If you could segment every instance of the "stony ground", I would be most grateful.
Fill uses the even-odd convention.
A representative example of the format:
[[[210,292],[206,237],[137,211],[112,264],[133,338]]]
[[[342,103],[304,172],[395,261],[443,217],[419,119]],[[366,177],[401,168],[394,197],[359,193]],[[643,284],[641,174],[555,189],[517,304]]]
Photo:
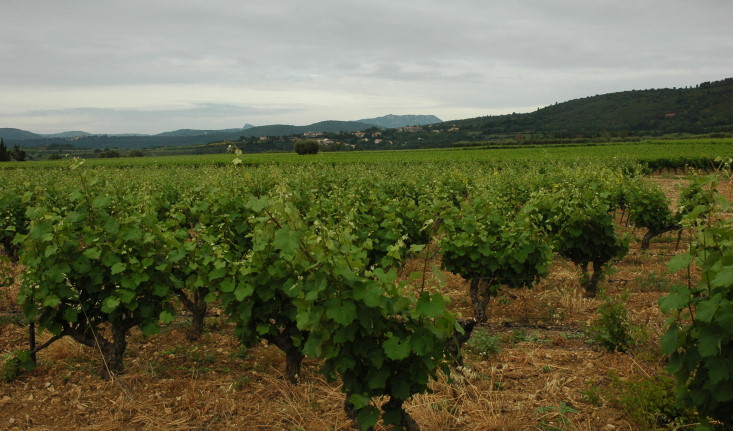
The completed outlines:
[[[415,396],[406,407],[424,430],[634,430],[644,429],[618,397],[624,383],[663,374],[664,360],[657,346],[665,319],[656,305],[670,283],[685,281],[667,272],[665,264],[675,252],[676,234],[667,235],[653,242],[650,251],[639,251],[638,233],[621,225],[620,229],[636,236],[629,253],[602,284],[608,295],[631,294],[625,303],[633,324],[640,328],[640,344],[629,353],[610,353],[590,341],[586,330],[602,300],[585,298],[578,284],[579,270],[558,257],[548,278],[534,288],[509,291],[490,302],[490,324],[477,330],[466,356],[464,368],[453,374],[453,382],[443,379],[433,384],[433,393]],[[197,342],[186,341],[186,318],[181,318],[156,336],[145,338],[133,330],[126,356],[126,373],[109,382],[97,377],[101,362],[98,352],[63,339],[39,354],[39,367],[10,382],[0,382],[0,429],[15,430],[350,430],[351,423],[342,410],[343,397],[337,384],[324,381],[318,373],[319,361],[306,360],[301,385],[292,385],[283,380],[284,359],[275,347],[264,345],[248,350],[241,349],[225,319],[214,315],[207,319],[207,333]],[[14,300],[18,284],[10,279],[21,274],[22,270],[5,262],[0,266],[0,356],[26,345],[26,329],[13,323],[21,318]],[[451,308],[470,317],[466,280],[445,272],[445,290],[452,299]],[[656,180],[673,199],[684,179],[659,176]],[[405,269],[405,275],[422,267],[422,262],[412,260]]]

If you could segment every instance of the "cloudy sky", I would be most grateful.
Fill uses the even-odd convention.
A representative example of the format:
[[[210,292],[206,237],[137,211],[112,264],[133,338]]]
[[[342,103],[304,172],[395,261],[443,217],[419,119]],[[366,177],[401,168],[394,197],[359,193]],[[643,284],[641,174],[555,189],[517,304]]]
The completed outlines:
[[[433,114],[445,120],[533,110],[557,102],[598,94],[635,89],[683,87],[733,76],[733,0],[449,0],[204,0],[0,0],[0,127],[14,127],[41,133],[82,130],[94,133],[156,133],[183,128],[215,129],[270,124],[304,125],[327,119],[352,120],[391,114]]]

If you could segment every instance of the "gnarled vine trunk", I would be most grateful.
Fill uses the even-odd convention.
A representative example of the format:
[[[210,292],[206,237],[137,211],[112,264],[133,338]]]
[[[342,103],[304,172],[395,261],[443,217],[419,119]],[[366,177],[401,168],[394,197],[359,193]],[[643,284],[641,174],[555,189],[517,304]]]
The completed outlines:
[[[126,339],[127,333],[131,326],[121,323],[113,323],[111,327],[112,337],[112,341],[108,340],[98,333],[92,333],[93,330],[88,330],[67,328],[66,333],[79,343],[92,348],[97,349],[101,352],[103,361],[100,374],[103,379],[108,380],[121,373],[124,372],[124,364],[123,360],[127,345]]]
[[[204,327],[204,321],[207,310],[207,304],[205,300],[205,296],[201,289],[195,289],[194,292],[193,299],[189,299],[183,291],[178,291],[177,293],[180,301],[187,310],[192,313],[191,324],[191,328],[187,337],[191,341],[197,340],[202,336]]]
[[[662,229],[649,229],[642,239],[641,246],[641,250],[647,250],[649,247],[651,239],[655,237],[663,234],[669,232],[680,229],[675,226],[674,227],[670,227]]]
[[[292,337],[297,333],[297,328],[294,323],[289,323],[280,333],[274,336],[269,336],[265,337],[268,341],[276,346],[286,354],[286,365],[285,374],[287,379],[290,383],[297,384],[300,376],[301,365],[304,358],[301,348],[295,345]]]
[[[389,400],[384,406],[386,410],[399,410],[401,414],[401,424],[406,431],[420,431],[420,428],[418,424],[403,407],[404,400],[392,397],[391,396]]]
[[[585,296],[589,298],[595,298],[597,295],[598,285],[603,274],[603,262],[594,261],[580,265],[583,276],[581,280],[581,284],[585,290]],[[591,275],[588,270],[588,265],[592,263],[593,271]]]
[[[478,278],[472,278],[470,281],[469,293],[474,311],[475,318],[478,323],[485,323],[488,319],[486,309],[491,296],[490,291],[491,282],[490,281]]]

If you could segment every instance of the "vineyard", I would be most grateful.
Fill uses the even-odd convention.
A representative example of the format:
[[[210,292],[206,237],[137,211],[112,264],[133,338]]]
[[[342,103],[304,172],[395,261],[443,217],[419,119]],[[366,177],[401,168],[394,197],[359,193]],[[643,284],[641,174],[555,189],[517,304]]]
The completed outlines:
[[[0,387],[0,427],[10,429],[159,429],[346,430],[350,429],[477,430],[732,429],[733,377],[730,366],[733,262],[727,165],[707,159],[676,155],[639,160],[626,157],[470,159],[478,150],[465,150],[457,160],[431,158],[375,163],[353,160],[327,163],[248,163],[246,154],[210,165],[90,166],[79,160],[2,170],[4,187],[0,192],[0,242],[3,252],[0,285],[0,339],[3,364]],[[695,164],[707,171],[680,177],[648,177],[649,170],[676,169]]]

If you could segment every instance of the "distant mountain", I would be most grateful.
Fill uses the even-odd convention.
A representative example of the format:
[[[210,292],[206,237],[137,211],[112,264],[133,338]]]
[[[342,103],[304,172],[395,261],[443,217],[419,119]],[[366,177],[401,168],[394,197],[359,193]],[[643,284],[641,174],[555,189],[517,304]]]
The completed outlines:
[[[308,132],[328,132],[333,133],[358,131],[367,129],[374,126],[364,123],[345,121],[324,121],[306,126],[279,125],[263,126],[256,127],[248,125],[240,129],[208,130],[201,130],[185,129],[153,135],[89,135],[71,138],[49,137],[17,129],[0,129],[0,137],[4,138],[7,144],[17,144],[25,147],[46,146],[57,144],[72,144],[77,148],[101,149],[110,148],[129,149],[134,148],[186,146],[197,145],[226,140],[236,140],[241,137],[286,136],[301,134]],[[10,131],[4,135],[5,130]]]
[[[245,130],[253,128],[254,126],[250,124],[246,124],[241,128],[237,128],[214,130],[183,129],[167,132],[160,133],[154,136],[174,136],[182,137],[207,135],[216,134],[228,133],[233,134],[240,133]]]
[[[241,135],[246,137],[261,136],[287,136],[306,133],[307,132],[324,132],[329,133],[350,132],[361,131],[374,126],[362,122],[344,121],[323,121],[305,126],[281,125],[256,126],[246,130]]]
[[[0,137],[7,141],[15,140],[36,139],[40,139],[44,136],[37,134],[19,129],[11,128],[0,128]]]
[[[66,131],[68,132],[64,132],[53,134],[45,134],[41,135],[42,137],[51,138],[71,138],[87,136],[92,136],[92,134],[87,132],[81,131]]]
[[[442,123],[441,119],[433,115],[396,115],[390,114],[385,116],[367,119],[358,120],[358,122],[364,123],[384,128],[396,128],[408,126],[418,126],[438,123]]]

